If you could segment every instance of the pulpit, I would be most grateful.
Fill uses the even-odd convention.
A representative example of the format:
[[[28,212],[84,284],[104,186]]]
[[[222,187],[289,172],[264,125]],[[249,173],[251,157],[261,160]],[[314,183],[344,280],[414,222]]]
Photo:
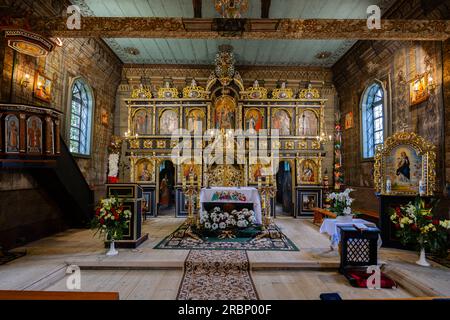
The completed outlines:
[[[144,200],[143,195],[143,190],[140,185],[132,183],[125,184],[106,184],[106,194],[107,198],[116,197],[122,202],[125,208],[130,210],[132,214],[129,222],[128,230],[124,232],[124,238],[121,240],[115,241],[117,247],[122,248],[136,248],[143,242],[148,239],[148,233],[142,234],[142,204]],[[109,247],[109,242],[105,242],[105,247]]]

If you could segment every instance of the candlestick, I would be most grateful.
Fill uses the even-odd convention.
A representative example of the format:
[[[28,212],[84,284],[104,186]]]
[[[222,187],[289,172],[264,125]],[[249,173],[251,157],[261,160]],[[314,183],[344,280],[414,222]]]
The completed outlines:
[[[258,179],[258,189],[261,189],[262,185],[261,178],[260,176],[256,179]]]
[[[194,184],[194,176],[192,173],[189,175],[190,181],[190,185],[193,186]]]
[[[182,178],[182,182],[183,190],[185,188],[186,184],[186,177],[183,173]]]
[[[269,186],[270,184],[270,176],[267,176],[266,179],[266,186]]]

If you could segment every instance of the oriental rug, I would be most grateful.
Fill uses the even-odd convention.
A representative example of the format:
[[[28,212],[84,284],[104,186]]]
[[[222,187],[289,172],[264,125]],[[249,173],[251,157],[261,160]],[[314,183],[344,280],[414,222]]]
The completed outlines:
[[[250,264],[246,251],[218,250],[191,250],[188,255],[185,261],[184,273],[177,297],[178,300],[257,300],[258,296],[250,273]]]
[[[258,238],[257,233],[241,233],[241,236],[233,239],[228,238],[220,239],[217,237],[202,237],[200,240],[194,239],[188,235],[188,226],[185,222],[174,232],[165,238],[153,248],[156,249],[172,249],[195,250],[239,250],[262,251],[300,251],[297,247],[275,224],[271,224],[268,228],[268,236],[263,238]]]

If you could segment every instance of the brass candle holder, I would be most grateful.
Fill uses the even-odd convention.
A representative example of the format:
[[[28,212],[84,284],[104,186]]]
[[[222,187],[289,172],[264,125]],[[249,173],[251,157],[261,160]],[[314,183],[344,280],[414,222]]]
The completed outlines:
[[[200,225],[200,199],[201,179],[199,176],[197,180],[197,185],[195,182],[194,175],[191,173],[189,176],[189,181],[187,184],[185,176],[182,177],[182,190],[184,194],[188,201],[188,215],[187,220],[188,228],[186,231],[186,235],[196,240],[202,241],[193,231],[192,228],[194,225],[198,228]],[[195,211],[197,212],[195,215]]]
[[[264,185],[262,182],[261,177],[258,178],[258,190],[261,196],[261,203],[263,215],[262,228],[263,231],[255,238],[258,239],[266,237],[270,237],[270,232],[269,234],[268,228],[272,222],[271,213],[271,201],[276,195],[277,188],[274,179],[270,176],[266,176]]]

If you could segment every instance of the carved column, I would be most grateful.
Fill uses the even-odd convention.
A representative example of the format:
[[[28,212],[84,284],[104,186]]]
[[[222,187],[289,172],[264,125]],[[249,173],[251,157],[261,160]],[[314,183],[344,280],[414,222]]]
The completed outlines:
[[[26,114],[22,114],[22,112],[19,116],[20,120],[19,131],[20,140],[19,145],[19,152],[21,153],[25,153],[26,151]]]
[[[46,128],[45,133],[46,131],[45,138],[45,153],[48,154],[52,154],[53,134],[53,124],[52,120],[50,116],[46,116],[45,118]]]
[[[56,120],[55,121],[55,131],[53,139],[54,139],[55,151],[56,154],[60,154],[60,120],[58,119]]]

